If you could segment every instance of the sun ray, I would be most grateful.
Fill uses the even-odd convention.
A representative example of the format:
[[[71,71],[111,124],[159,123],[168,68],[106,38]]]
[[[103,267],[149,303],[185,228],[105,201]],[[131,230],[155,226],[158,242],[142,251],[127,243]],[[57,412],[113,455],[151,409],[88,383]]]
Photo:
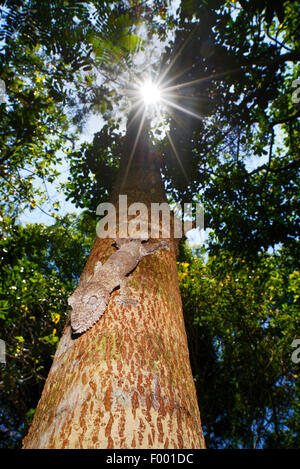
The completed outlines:
[[[173,98],[177,101],[181,99],[182,100],[183,99],[189,102],[190,103],[194,102],[195,103],[204,102],[204,103],[208,101],[208,100],[207,96],[193,96],[185,94],[183,95],[182,93],[182,95],[174,93],[164,93],[165,99],[169,100]]]
[[[167,111],[167,112],[170,116],[175,122],[175,123],[185,131],[187,131],[187,125],[179,118],[178,114],[175,113],[173,109],[168,108]]]
[[[189,184],[189,180],[178,153],[174,143],[168,131],[166,129],[166,134],[168,138],[169,142],[174,153],[178,162],[183,174],[186,179],[186,180]]]
[[[229,70],[216,74],[210,75],[206,77],[202,77],[198,79],[189,81],[190,82],[185,82],[181,84],[174,85],[169,87],[165,87],[163,88],[164,92],[172,91],[173,90],[177,90],[194,84],[203,82],[214,79],[215,78],[219,78],[230,73],[234,73],[240,71],[240,68],[234,68],[236,69]]]
[[[197,26],[191,31],[189,35],[179,49],[173,60],[172,60],[161,75],[159,79],[158,83],[160,86],[169,71],[174,65],[180,55],[191,39],[192,37],[199,25],[195,25]]]
[[[120,192],[121,194],[126,183],[133,156],[135,152],[142,129],[145,121],[146,115],[146,110],[144,107],[143,113],[139,127],[130,155],[128,161],[122,183],[121,182]],[[141,111],[139,108],[132,119],[133,122]]]
[[[192,69],[192,66],[189,66],[184,69],[180,70],[176,75],[170,76],[170,78],[169,79],[164,81],[164,87],[175,80],[179,78],[187,72]],[[197,62],[195,63],[197,64],[201,62],[201,60]]]
[[[166,99],[167,98],[162,98],[162,101],[166,103],[167,105],[175,108],[187,114],[200,120],[205,120],[205,118],[204,116],[193,112],[171,101]]]
[[[179,110],[189,115],[205,122],[205,116],[195,113],[171,101],[164,98],[162,98],[162,101],[166,103],[167,105]],[[223,131],[222,127],[221,127],[215,123],[212,122],[212,125],[222,132],[224,132]]]

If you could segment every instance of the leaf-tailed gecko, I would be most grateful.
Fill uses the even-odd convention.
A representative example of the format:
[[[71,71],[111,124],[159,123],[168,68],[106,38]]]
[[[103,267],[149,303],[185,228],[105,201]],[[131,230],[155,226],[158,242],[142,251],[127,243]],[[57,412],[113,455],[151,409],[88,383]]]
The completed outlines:
[[[71,326],[74,333],[79,334],[84,332],[94,325],[104,313],[107,307],[112,291],[123,284],[127,277],[136,267],[142,258],[160,249],[169,249],[169,244],[167,240],[160,239],[154,240],[150,239],[145,242],[143,239],[121,238],[114,239],[117,249],[102,266],[101,262],[96,263],[93,274],[83,276],[78,287],[73,294],[69,297],[68,302],[72,309],[70,317],[71,319]],[[136,303],[128,298],[120,297],[118,301],[126,305]]]

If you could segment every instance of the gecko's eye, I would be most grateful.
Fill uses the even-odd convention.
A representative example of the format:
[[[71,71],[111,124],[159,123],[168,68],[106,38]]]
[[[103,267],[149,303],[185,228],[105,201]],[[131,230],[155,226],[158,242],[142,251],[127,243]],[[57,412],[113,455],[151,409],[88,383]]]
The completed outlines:
[[[90,306],[94,306],[97,302],[98,299],[97,296],[94,295],[90,297],[87,304]]]

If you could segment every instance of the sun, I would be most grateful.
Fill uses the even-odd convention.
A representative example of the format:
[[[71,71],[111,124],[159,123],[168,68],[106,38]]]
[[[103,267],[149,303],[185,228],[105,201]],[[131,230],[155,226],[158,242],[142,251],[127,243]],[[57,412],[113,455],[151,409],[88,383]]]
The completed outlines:
[[[139,91],[142,99],[146,107],[147,106],[151,106],[156,105],[160,103],[162,99],[162,93],[160,89],[155,83],[150,80],[148,80],[141,85]]]

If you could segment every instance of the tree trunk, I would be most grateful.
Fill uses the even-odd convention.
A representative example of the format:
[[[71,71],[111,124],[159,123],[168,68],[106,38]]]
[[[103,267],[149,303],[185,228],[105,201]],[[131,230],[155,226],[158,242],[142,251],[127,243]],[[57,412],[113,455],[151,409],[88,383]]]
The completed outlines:
[[[175,242],[170,238],[170,250],[163,249],[143,258],[127,279],[131,297],[137,302],[128,306],[119,306],[116,301],[121,291],[115,290],[111,295],[107,310],[97,323],[83,334],[75,337],[72,333],[69,319],[66,325],[60,342],[30,429],[23,443],[23,448],[81,448],[85,449],[108,448],[126,449],[131,448],[205,448],[194,382],[191,371],[177,275]],[[151,150],[143,128],[137,141],[137,125],[127,130],[127,146],[120,168],[120,175],[112,199],[121,191],[128,196],[128,203],[135,201],[147,203],[166,201],[157,158]],[[83,273],[93,272],[96,262],[104,262],[116,249],[111,239],[97,238],[92,249]]]

